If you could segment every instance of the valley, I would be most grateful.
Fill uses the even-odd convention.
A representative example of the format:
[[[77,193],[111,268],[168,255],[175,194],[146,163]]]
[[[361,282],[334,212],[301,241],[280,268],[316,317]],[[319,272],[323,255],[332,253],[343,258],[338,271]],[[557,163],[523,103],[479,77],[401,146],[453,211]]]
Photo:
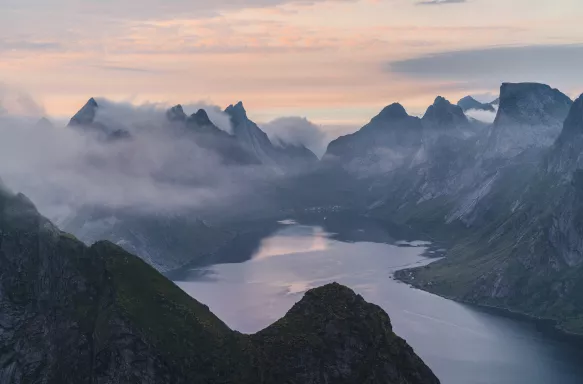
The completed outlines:
[[[308,225],[288,219],[269,235],[257,233],[253,248],[232,249],[232,253],[241,254],[236,263],[232,257],[214,265],[197,267],[191,266],[167,275],[191,296],[205,303],[231,327],[245,333],[256,332],[283,315],[307,290],[335,281],[349,286],[368,300],[376,303],[389,313],[396,331],[405,338],[444,384],[492,384],[547,383],[555,380],[565,384],[578,383],[583,372],[579,364],[583,351],[578,347],[537,329],[534,324],[486,312],[477,307],[460,304],[410,287],[393,279],[391,274],[404,268],[419,267],[432,262],[442,254],[437,246],[425,241],[411,241],[416,237],[406,231],[389,231],[377,221],[345,214],[330,215],[307,218]]]

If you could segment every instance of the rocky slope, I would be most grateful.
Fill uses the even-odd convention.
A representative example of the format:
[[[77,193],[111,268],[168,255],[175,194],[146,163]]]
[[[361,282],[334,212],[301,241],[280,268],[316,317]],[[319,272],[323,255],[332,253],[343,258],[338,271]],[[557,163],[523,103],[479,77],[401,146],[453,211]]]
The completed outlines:
[[[249,151],[263,164],[274,170],[282,173],[314,166],[318,160],[317,156],[303,145],[274,145],[270,140],[266,133],[261,130],[257,125],[247,117],[247,113],[241,101],[236,104],[228,106],[225,111],[231,118],[233,129],[233,134],[239,143]]]
[[[347,288],[334,284],[312,290],[277,323],[254,335],[245,335],[232,331],[202,304],[191,298],[139,258],[108,242],[100,242],[88,247],[70,235],[64,233],[38,214],[33,204],[24,195],[14,195],[3,190],[0,194],[0,363],[0,382],[8,384],[53,383],[262,383],[300,382],[305,383],[357,383],[433,384],[439,381],[405,342],[393,333],[389,317],[378,307],[368,303]]]
[[[583,227],[581,223],[583,188],[583,98],[574,103],[562,93],[542,84],[502,84],[496,122],[467,137],[459,134],[451,135],[464,122],[460,114],[444,98],[437,98],[423,119],[421,141],[414,144],[419,151],[411,149],[407,152],[414,161],[403,162],[367,178],[352,178],[349,183],[357,186],[344,189],[358,205],[344,203],[344,207],[415,229],[449,245],[447,258],[422,269],[398,273],[400,278],[419,287],[445,296],[483,305],[490,305],[556,321],[558,328],[583,335],[583,302],[580,294],[583,282]],[[350,158],[356,152],[361,159],[368,150],[359,148],[357,139],[351,137],[363,135],[364,128],[356,134],[342,139],[342,146],[330,146],[337,158]],[[410,137],[411,131],[393,131],[394,137],[384,142],[369,131],[367,137],[370,149],[381,144],[390,147]],[[425,139],[429,131],[434,133],[433,140]]]
[[[425,268],[401,273],[401,277],[419,287],[444,295],[475,303],[500,307],[555,321],[559,329],[583,335],[583,297],[580,292],[583,287],[583,174],[581,158],[583,147],[583,95],[572,106],[558,138],[537,163],[519,177],[517,172],[500,179],[497,186],[477,208],[480,215],[486,218],[480,227],[474,228],[456,241],[447,259]]]

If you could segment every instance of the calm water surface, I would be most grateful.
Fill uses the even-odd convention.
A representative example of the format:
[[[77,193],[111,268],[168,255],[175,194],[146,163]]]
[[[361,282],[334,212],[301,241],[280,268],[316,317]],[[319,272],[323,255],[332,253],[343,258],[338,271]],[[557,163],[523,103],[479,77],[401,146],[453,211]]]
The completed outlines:
[[[304,226],[286,220],[279,231],[261,240],[249,261],[236,264],[219,264],[207,268],[184,271],[176,283],[193,297],[209,306],[211,310],[231,327],[242,332],[253,333],[267,326],[284,315],[306,290],[335,281],[348,286],[364,296],[366,300],[382,306],[390,316],[396,333],[407,340],[441,380],[445,384],[583,384],[583,351],[539,333],[531,324],[495,315],[415,289],[392,279],[392,272],[407,267],[426,264],[432,260],[422,257],[428,243],[418,241],[398,242],[394,245],[370,242],[342,242],[338,234],[332,235],[320,226]],[[354,227],[352,233],[365,231]]]

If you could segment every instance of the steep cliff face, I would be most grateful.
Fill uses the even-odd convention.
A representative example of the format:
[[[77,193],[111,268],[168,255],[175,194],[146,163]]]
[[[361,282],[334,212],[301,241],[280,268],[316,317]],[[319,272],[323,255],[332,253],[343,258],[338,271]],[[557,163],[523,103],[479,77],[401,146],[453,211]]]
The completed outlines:
[[[101,242],[89,247],[61,231],[38,214],[34,206],[26,197],[2,191],[0,195],[0,338],[0,382],[8,384],[115,383],[254,383],[309,382],[422,384],[439,382],[407,344],[393,333],[388,316],[379,308],[366,302],[348,289],[335,284],[310,291],[282,320],[257,335],[246,336],[232,331],[202,304],[191,298],[139,258],[108,242]]]
[[[233,134],[239,143],[257,158],[264,165],[277,172],[282,173],[294,172],[300,169],[305,171],[305,167],[314,166],[318,160],[317,156],[303,145],[287,145],[277,146],[272,143],[266,133],[262,130],[252,121],[248,117],[242,102],[238,102],[237,104],[228,106],[225,111],[231,118],[233,129]]]
[[[543,84],[533,83],[505,83],[501,86],[498,112],[488,139],[488,149],[486,153],[488,157],[498,157],[509,158],[517,155],[528,148],[542,148],[551,146],[561,132],[563,122],[567,115],[572,102],[568,97],[559,91]]]
[[[95,98],[90,98],[87,102],[71,119],[67,127],[75,128],[94,135],[97,139],[105,141],[113,141],[130,137],[129,132],[124,127],[107,125],[96,119],[100,106]]]
[[[561,134],[555,143],[537,163],[526,172],[516,171],[499,180],[497,186],[476,210],[483,216],[482,225],[473,229],[456,242],[447,259],[425,268],[401,273],[402,278],[420,287],[445,295],[477,303],[497,306],[556,321],[559,328],[572,332],[583,334],[583,241],[583,173],[580,155],[583,150],[583,96],[572,105]]]

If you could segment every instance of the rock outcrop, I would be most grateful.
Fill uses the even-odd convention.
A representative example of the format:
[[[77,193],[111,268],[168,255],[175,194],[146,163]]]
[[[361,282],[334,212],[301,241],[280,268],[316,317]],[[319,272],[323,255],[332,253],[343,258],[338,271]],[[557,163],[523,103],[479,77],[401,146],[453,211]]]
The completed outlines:
[[[554,143],[561,131],[563,122],[567,115],[572,102],[569,97],[547,85],[535,83],[505,83],[501,85],[499,107],[488,141],[487,156],[491,158],[509,158],[517,155],[527,149],[548,147]]]

